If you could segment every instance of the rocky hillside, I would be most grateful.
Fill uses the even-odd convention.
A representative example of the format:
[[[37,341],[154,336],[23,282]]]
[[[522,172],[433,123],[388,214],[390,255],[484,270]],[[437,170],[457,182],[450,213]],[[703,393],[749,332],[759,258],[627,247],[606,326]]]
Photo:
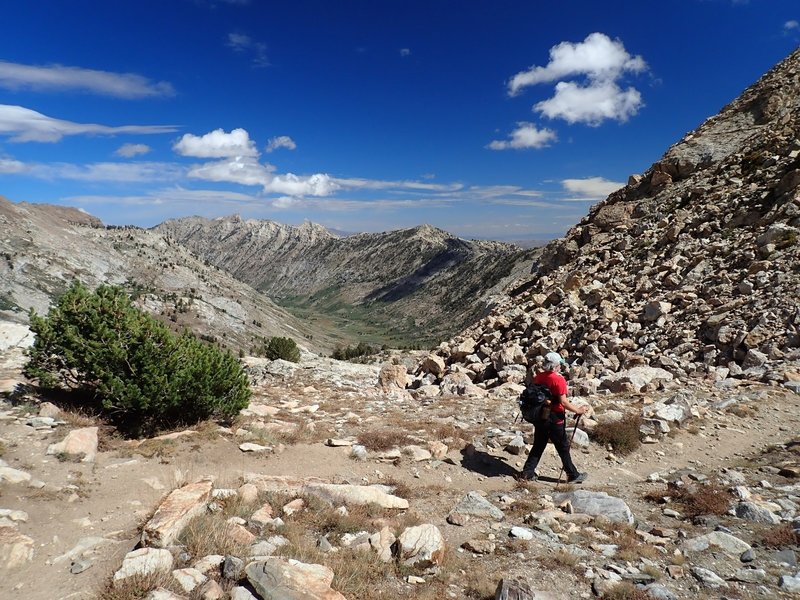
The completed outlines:
[[[517,287],[511,299],[440,349],[441,357],[484,388],[508,382],[512,367],[551,350],[565,351],[578,361],[572,375],[584,376],[586,385],[597,387],[598,379],[639,365],[660,368],[670,377],[697,377],[720,381],[735,377],[782,383],[789,363],[800,359],[800,94],[800,51],[796,51],[721,111],[673,146],[645,174],[631,176],[628,185],[597,205],[565,237],[546,246],[528,281]]]
[[[136,294],[141,305],[173,327],[190,327],[198,334],[217,341],[234,350],[242,349],[249,352],[261,338],[277,335],[289,336],[311,347],[332,346],[319,326],[311,330],[307,324],[289,315],[264,296],[215,267],[204,264],[182,246],[173,243],[157,233],[136,228],[105,228],[99,220],[77,209],[39,204],[12,203],[0,196],[0,314],[1,318],[25,322],[29,307],[43,315],[54,297],[66,290],[70,282],[77,278],[92,287],[104,283],[122,285]]]
[[[167,221],[154,229],[187,246],[205,260],[225,270],[299,314],[308,315],[319,313],[335,319],[352,333],[369,332],[376,339],[398,342],[426,342],[445,338],[484,313],[496,294],[530,262],[536,251],[523,251],[518,247],[497,242],[462,240],[429,225],[377,234],[365,233],[339,239],[320,225],[307,222],[297,228],[268,221],[246,220],[234,216],[211,220],[195,217]]]

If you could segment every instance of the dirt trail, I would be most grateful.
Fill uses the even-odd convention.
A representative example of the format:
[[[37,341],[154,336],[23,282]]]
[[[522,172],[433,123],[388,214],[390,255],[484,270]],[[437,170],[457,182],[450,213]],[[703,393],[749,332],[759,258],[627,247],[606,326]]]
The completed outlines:
[[[274,475],[314,476],[337,482],[361,483],[400,482],[414,490],[410,508],[442,529],[451,547],[457,547],[472,532],[445,524],[445,518],[455,502],[471,489],[492,493],[519,493],[511,473],[521,466],[525,456],[512,456],[501,450],[489,450],[478,469],[454,449],[449,452],[450,461],[412,463],[406,457],[397,462],[357,461],[349,457],[349,448],[329,448],[321,441],[287,446],[281,454],[261,455],[240,452],[237,438],[211,430],[160,445],[160,455],[145,458],[122,443],[98,453],[96,463],[63,462],[45,453],[48,444],[61,440],[68,429],[38,431],[24,424],[25,408],[0,403],[0,436],[6,449],[3,458],[10,466],[27,472],[47,485],[38,491],[23,484],[1,484],[0,508],[26,511],[29,519],[17,529],[34,540],[34,559],[27,565],[9,572],[0,581],[0,597],[33,600],[80,600],[92,598],[103,582],[117,569],[124,554],[135,547],[139,526],[155,508],[160,498],[177,484],[210,475],[216,477],[217,487],[238,486],[244,473],[253,472]],[[643,492],[655,486],[645,481],[649,474],[690,467],[709,474],[726,467],[743,464],[770,444],[787,441],[800,430],[800,396],[769,388],[753,417],[738,417],[728,412],[722,420],[712,415],[700,420],[695,434],[682,431],[655,444],[647,444],[626,458],[613,460],[605,449],[593,443],[587,450],[573,450],[577,466],[591,474],[584,488],[605,491],[625,499],[637,517],[646,519],[658,509],[641,500]],[[345,406],[364,419],[345,421],[332,413],[314,415],[308,420],[354,435],[367,428],[398,427],[395,408],[381,412],[374,408],[392,402],[370,394],[358,401],[351,396]],[[111,539],[84,573],[70,574],[70,560],[63,556],[87,536]],[[512,414],[502,405],[475,409],[491,416],[471,430],[478,439],[494,428],[513,428],[507,420]],[[409,421],[424,417],[447,419],[454,409],[445,405],[419,406],[407,400],[400,403],[400,413],[410,412]],[[561,465],[551,446],[541,463],[540,476],[556,480]],[[555,487],[553,483],[540,483],[530,488],[532,494],[551,494]],[[342,392],[323,390],[310,399],[298,393],[300,403]],[[496,560],[498,576],[508,565],[502,557],[484,557],[488,561]],[[286,401],[287,385],[275,389],[276,395]]]

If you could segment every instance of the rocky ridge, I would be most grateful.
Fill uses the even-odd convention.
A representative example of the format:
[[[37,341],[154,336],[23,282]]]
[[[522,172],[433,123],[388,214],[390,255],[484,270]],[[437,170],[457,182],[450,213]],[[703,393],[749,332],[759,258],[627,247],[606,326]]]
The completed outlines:
[[[311,327],[278,307],[266,297],[217,268],[203,263],[183,247],[168,240],[158,233],[133,227],[107,228],[97,219],[77,209],[43,204],[12,203],[0,196],[0,312],[6,318],[25,323],[28,309],[33,308],[40,314],[46,313],[53,298],[65,291],[74,278],[91,287],[103,284],[123,285],[137,296],[138,304],[174,328],[187,327],[211,340],[215,340],[235,350],[240,348],[248,352],[263,338],[275,335],[291,337],[312,348],[328,348],[334,346],[321,327]]]
[[[520,283],[509,299],[436,352],[448,367],[439,373],[423,367],[420,374],[434,375],[433,381],[415,381],[414,386],[441,381],[447,373],[458,372],[483,389],[511,382],[530,360],[552,350],[569,352],[573,375],[586,390],[613,385],[606,380],[636,366],[664,370],[670,378],[698,378],[720,383],[733,378],[790,384],[785,374],[800,357],[800,101],[800,51],[794,52],[720,112],[676,144],[644,174],[632,176],[627,185],[597,205],[565,237],[547,245],[526,281]]]
[[[335,236],[319,225],[307,222],[297,227],[279,224],[271,221],[244,220],[236,215],[212,220],[196,217],[169,220],[157,226],[155,230],[185,245],[198,255],[279,302],[325,313],[334,313],[343,307],[356,306],[368,312],[366,320],[385,332],[394,327],[394,338],[440,340],[481,315],[537,252],[498,242],[463,240],[428,225],[381,233],[363,233],[342,238]],[[353,317],[352,310],[347,309],[349,319]]]

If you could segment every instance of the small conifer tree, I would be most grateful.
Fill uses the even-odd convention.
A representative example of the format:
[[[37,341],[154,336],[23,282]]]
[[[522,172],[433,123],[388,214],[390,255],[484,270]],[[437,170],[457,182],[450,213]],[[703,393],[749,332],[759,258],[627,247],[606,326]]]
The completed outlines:
[[[143,433],[174,426],[190,424],[209,417],[229,418],[248,405],[250,393],[247,377],[237,360],[228,353],[203,343],[189,332],[177,335],[149,315],[134,307],[123,289],[113,286],[101,286],[93,293],[77,281],[56,302],[44,318],[31,311],[30,317],[31,329],[36,335],[24,373],[45,387],[62,387],[87,393],[86,404],[96,404],[122,428],[132,433]]]
[[[297,363],[300,359],[300,351],[296,343],[293,339],[285,337],[272,337],[265,343],[264,350],[264,355],[271,360],[281,359]]]

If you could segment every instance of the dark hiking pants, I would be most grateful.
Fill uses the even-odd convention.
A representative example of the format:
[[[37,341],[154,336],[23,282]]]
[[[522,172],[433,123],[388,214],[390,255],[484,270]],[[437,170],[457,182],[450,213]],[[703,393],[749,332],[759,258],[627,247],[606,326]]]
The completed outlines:
[[[547,421],[535,425],[533,446],[523,468],[523,474],[529,474],[534,473],[548,442],[552,441],[557,451],[568,479],[574,478],[579,474],[571,459],[570,452],[570,442],[566,432],[566,416],[551,414]]]

